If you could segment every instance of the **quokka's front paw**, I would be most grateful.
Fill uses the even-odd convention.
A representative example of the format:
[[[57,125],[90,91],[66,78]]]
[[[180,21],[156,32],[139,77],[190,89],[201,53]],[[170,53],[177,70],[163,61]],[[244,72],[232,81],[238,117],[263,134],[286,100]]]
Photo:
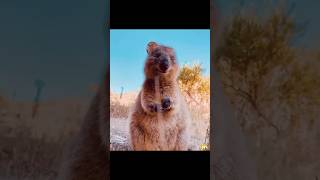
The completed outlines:
[[[158,108],[157,104],[149,104],[148,106],[148,110],[152,113],[154,113],[158,112]]]
[[[163,111],[170,111],[172,107],[172,103],[169,97],[166,97],[162,99],[161,103],[161,107]]]

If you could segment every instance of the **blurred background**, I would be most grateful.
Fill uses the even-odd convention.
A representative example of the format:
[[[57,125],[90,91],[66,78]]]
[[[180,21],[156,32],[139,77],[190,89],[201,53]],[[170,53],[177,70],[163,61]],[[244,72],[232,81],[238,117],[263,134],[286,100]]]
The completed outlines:
[[[316,179],[320,178],[320,159],[317,153],[320,147],[319,116],[320,90],[320,59],[319,38],[320,24],[318,23],[320,2],[291,0],[283,1],[259,1],[253,0],[229,1],[215,0],[214,4],[216,11],[214,34],[214,60],[216,69],[221,77],[221,83],[225,94],[233,109],[229,108],[235,116],[233,125],[231,119],[222,119],[221,123],[228,121],[225,125],[226,129],[220,130],[229,132],[220,136],[219,141],[229,142],[229,150],[233,141],[228,141],[227,136],[234,134],[235,141],[241,141],[246,148],[247,160],[239,160],[238,156],[242,153],[243,149],[234,151],[233,155],[225,153],[220,160],[216,158],[216,167],[215,179],[237,179],[245,173],[254,175],[256,179],[266,180],[270,179],[281,180]],[[235,133],[238,127],[243,135],[244,139]],[[249,168],[251,161],[253,166]],[[241,167],[246,169],[240,171]]]
[[[0,35],[0,146],[0,179],[39,179],[43,180],[55,179],[58,171],[64,146],[78,130],[92,98],[101,82],[101,78],[105,70],[108,51],[107,45],[108,41],[107,29],[105,25],[107,12],[106,1],[102,0],[91,2],[83,0],[58,1],[47,1],[33,0],[29,1],[5,0],[0,2],[0,20],[1,24]]]

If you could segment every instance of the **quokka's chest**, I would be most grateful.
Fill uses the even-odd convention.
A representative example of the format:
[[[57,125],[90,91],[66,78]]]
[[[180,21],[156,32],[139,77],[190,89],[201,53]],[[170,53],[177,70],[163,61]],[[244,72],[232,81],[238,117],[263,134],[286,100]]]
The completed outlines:
[[[163,79],[160,78],[159,81],[153,80],[150,79],[145,81],[144,85],[144,89],[147,89],[147,91],[150,91],[155,93],[158,90],[160,94],[165,94],[172,93],[176,91],[178,87],[178,82],[170,80],[170,81]]]
[[[179,128],[181,127],[181,123],[184,123],[180,121],[179,116],[175,115],[171,115],[165,116],[165,115],[163,116],[153,116],[150,120],[149,118],[148,123],[145,124],[146,131],[147,131],[150,133],[155,133],[159,135],[168,136],[172,136],[178,133]]]

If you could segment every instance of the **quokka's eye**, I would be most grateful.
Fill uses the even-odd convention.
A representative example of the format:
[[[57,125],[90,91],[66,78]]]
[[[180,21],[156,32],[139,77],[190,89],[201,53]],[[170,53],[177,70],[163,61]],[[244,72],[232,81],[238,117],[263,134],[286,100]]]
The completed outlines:
[[[159,58],[161,55],[161,53],[156,53],[155,52],[154,57]]]
[[[149,57],[149,60],[153,62],[157,62],[158,60],[158,58],[153,55]]]

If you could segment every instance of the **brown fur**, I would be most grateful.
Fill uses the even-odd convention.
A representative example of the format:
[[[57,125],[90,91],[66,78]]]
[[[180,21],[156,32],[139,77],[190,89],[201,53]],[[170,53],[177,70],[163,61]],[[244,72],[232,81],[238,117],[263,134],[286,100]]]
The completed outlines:
[[[187,150],[188,134],[188,125],[190,121],[190,115],[186,104],[180,92],[177,80],[177,77],[179,69],[173,49],[165,46],[159,45],[153,42],[149,43],[147,48],[148,56],[146,61],[144,70],[146,79],[143,84],[143,87],[138,96],[129,118],[131,118],[130,127],[130,131],[132,147],[135,150]],[[160,99],[169,98],[171,102],[171,105],[169,109],[161,109],[156,97],[155,78],[158,77],[159,79]],[[156,58],[160,56],[169,57],[170,67],[166,73],[159,72],[159,59]]]
[[[74,142],[67,148],[68,150],[63,161],[63,164],[59,176],[58,180],[105,180],[109,179],[109,150],[107,145],[108,135],[109,130],[108,125],[109,122],[106,116],[107,114],[107,92],[105,86],[103,86],[95,97],[85,118],[80,131]]]

